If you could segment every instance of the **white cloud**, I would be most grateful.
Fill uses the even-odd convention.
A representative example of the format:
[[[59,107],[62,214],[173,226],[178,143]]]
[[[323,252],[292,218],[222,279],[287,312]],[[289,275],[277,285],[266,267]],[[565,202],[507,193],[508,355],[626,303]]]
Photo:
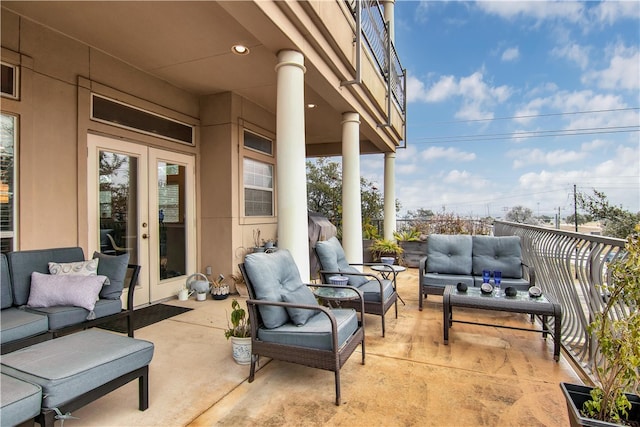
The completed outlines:
[[[502,53],[501,60],[505,62],[507,62],[514,61],[518,59],[520,55],[519,48],[517,47],[511,47],[513,48],[508,48]]]
[[[450,160],[455,161],[472,161],[476,159],[476,154],[474,153],[462,151],[456,148],[452,147],[445,148],[443,147],[430,147],[422,152],[421,155],[422,159],[429,161],[440,159]]]
[[[575,43],[569,43],[563,46],[558,46],[554,47],[551,51],[551,55],[559,58],[566,59],[577,64],[580,68],[584,70],[588,66],[589,62],[589,47],[581,46]]]
[[[587,72],[582,78],[583,83],[595,83],[599,88],[608,89],[636,90],[640,88],[640,50],[636,47],[627,47],[622,44],[618,44],[609,48],[610,61],[607,68]]]
[[[563,149],[550,151],[546,152],[539,149],[521,149],[508,152],[508,157],[514,157],[513,168],[516,169],[536,164],[540,164],[548,166],[554,166],[579,161],[586,157],[586,153]]]
[[[599,139],[594,139],[593,141],[587,142],[581,144],[581,149],[584,151],[592,151],[606,147],[611,144],[610,143],[610,142],[605,140]]]
[[[583,3],[570,1],[480,1],[475,4],[478,8],[489,14],[496,15],[508,20],[512,20],[519,17],[525,17],[532,18],[538,21],[561,18],[573,22],[577,22],[581,20],[583,15],[584,7]]]
[[[605,23],[610,25],[619,20],[625,18],[637,19],[640,14],[640,3],[634,0],[632,1],[613,1],[609,0],[598,3],[597,6],[590,10],[590,15],[599,22],[605,24]]]

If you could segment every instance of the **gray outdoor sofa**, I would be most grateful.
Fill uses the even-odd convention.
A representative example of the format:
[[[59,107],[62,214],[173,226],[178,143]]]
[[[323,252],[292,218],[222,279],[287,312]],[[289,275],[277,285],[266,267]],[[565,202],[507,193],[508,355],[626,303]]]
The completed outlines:
[[[0,353],[5,354],[29,345],[126,316],[129,322],[128,335],[133,337],[133,326],[131,318],[133,311],[133,294],[140,266],[128,264],[128,255],[111,256],[95,253],[93,258],[99,258],[97,274],[109,277],[99,290],[99,297],[92,310],[71,304],[58,304],[39,301],[38,307],[29,306],[33,272],[38,274],[43,286],[49,285],[49,280],[57,280],[57,289],[66,289],[57,294],[49,297],[63,302],[66,298],[62,293],[69,292],[69,301],[78,300],[78,292],[68,291],[63,281],[81,280],[69,276],[54,278],[49,273],[49,263],[53,262],[59,264],[85,261],[84,253],[81,247],[71,247],[35,250],[15,251],[0,255],[0,285],[1,289],[0,334]],[[121,295],[123,291],[127,269],[131,269],[130,281],[127,291],[127,309],[122,309]]]
[[[502,271],[502,288],[513,287],[519,290],[526,290],[535,285],[535,273],[533,268],[523,263],[520,238],[516,236],[450,235],[431,234],[427,240],[427,255],[420,260],[419,271],[419,309],[422,310],[424,298],[429,294],[442,295],[446,285],[455,285],[462,282],[469,287],[478,287],[482,285],[482,270]]]

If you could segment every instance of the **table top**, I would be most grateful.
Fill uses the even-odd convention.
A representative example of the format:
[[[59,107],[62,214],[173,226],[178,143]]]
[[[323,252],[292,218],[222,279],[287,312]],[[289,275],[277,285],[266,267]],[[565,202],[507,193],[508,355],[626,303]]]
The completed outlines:
[[[383,272],[385,271],[390,272],[392,268],[395,272],[402,272],[406,270],[406,267],[398,265],[394,265],[387,264],[383,265],[375,265],[371,266],[371,270]]]
[[[466,292],[459,292],[455,285],[446,285],[443,297],[443,302],[452,306],[461,306],[473,308],[482,308],[508,311],[525,312],[535,314],[553,314],[560,311],[560,306],[551,295],[544,294],[537,298],[531,297],[527,291],[518,291],[517,295],[512,297],[505,296],[503,288],[500,296],[496,297],[494,292],[490,294],[483,294],[479,288],[475,287],[469,287]]]
[[[313,292],[316,296],[321,298],[333,300],[340,300],[359,299],[359,293],[353,289],[349,288],[340,288],[321,286],[316,288]]]

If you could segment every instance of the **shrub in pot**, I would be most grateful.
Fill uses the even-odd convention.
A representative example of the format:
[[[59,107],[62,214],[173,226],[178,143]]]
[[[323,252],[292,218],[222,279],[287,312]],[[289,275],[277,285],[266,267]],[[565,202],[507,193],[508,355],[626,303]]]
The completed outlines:
[[[397,258],[401,254],[403,253],[403,249],[393,240],[381,239],[376,239],[372,244],[370,248],[371,253],[373,254],[373,258],[375,262],[380,262],[380,258],[386,256]]]
[[[594,339],[597,357],[601,360],[595,371],[596,386],[591,389],[589,398],[578,409],[583,417],[618,424],[627,423],[627,420],[640,421],[640,401],[637,396],[640,383],[640,223],[625,243],[625,256],[611,264],[609,280],[601,286],[601,294],[606,302],[604,309],[595,315],[593,322],[588,327],[588,331]],[[625,307],[622,316],[613,316],[612,313],[621,313],[620,307]],[[570,385],[562,384],[566,395]],[[607,425],[603,424],[585,423],[584,425]]]
[[[231,325],[227,324],[228,327],[225,331],[225,337],[232,340],[232,353],[235,361],[240,364],[246,364],[250,363],[251,357],[251,332],[250,325],[246,310],[241,307],[237,300],[232,300],[232,310],[230,316]]]

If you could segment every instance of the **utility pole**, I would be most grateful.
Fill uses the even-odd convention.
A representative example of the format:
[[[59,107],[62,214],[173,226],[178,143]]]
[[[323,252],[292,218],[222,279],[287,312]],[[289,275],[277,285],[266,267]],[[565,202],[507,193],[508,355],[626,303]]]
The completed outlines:
[[[573,185],[574,195],[574,216],[575,232],[578,232],[578,226],[577,207],[577,197],[576,184]]]

